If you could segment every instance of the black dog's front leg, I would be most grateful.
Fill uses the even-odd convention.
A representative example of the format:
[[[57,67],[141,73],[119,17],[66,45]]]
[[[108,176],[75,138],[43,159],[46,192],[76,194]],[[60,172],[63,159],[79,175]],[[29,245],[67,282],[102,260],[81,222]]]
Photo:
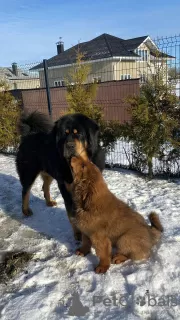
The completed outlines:
[[[81,233],[77,228],[73,222],[73,220],[75,216],[75,207],[72,198],[71,194],[68,192],[64,183],[58,183],[58,187],[59,187],[61,193],[64,200],[65,205],[69,220],[70,220],[74,233],[74,236],[76,240],[80,241],[81,239]]]

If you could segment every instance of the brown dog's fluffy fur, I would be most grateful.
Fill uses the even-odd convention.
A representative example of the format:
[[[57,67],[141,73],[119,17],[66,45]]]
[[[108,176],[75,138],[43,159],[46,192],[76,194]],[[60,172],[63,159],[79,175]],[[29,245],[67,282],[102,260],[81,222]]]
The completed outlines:
[[[110,192],[99,169],[90,161],[86,161],[81,158],[73,157],[71,160],[71,166],[74,179],[73,184],[69,185],[69,191],[71,191],[76,205],[76,213],[74,221],[75,225],[82,233],[82,246],[76,252],[76,254],[84,256],[90,252],[91,246],[95,248],[97,256],[101,259],[95,270],[98,273],[105,273],[109,267],[111,262],[118,264],[123,262],[128,259],[137,260],[147,259],[150,255],[152,246],[157,243],[163,230],[161,223],[156,213],[152,213],[148,216],[152,226],[148,225],[140,214],[136,212]],[[112,257],[112,246],[117,248],[117,253]]]

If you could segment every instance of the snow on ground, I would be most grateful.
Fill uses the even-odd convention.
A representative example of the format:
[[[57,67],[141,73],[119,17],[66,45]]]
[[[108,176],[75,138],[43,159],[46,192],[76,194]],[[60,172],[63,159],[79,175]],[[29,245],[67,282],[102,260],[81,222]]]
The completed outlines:
[[[34,253],[34,257],[22,273],[6,285],[0,284],[0,320],[33,320],[86,319],[126,319],[130,320],[143,319],[180,319],[180,192],[180,179],[173,182],[159,180],[147,181],[131,172],[123,170],[115,171],[105,171],[104,176],[111,191],[146,217],[151,210],[155,210],[159,215],[165,229],[162,239],[158,246],[154,248],[151,258],[147,261],[142,263],[132,263],[128,261],[122,265],[112,266],[105,275],[95,274],[93,270],[98,261],[93,252],[84,258],[74,255],[76,245],[70,224],[67,218],[62,197],[59,192],[55,181],[52,185],[51,193],[58,203],[56,208],[46,207],[41,189],[42,183],[39,177],[33,186],[31,198],[31,207],[35,213],[32,217],[24,218],[21,213],[21,188],[15,168],[14,158],[0,155],[0,250],[25,250]],[[86,311],[84,316],[78,316],[78,310],[75,316],[68,314],[74,294],[78,294],[80,300]]]

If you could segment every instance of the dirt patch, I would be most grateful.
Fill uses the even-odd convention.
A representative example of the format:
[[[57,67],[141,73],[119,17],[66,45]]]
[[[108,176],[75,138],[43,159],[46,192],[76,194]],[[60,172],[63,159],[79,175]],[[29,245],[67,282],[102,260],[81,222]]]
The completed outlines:
[[[0,283],[5,283],[7,282],[21,272],[24,271],[27,266],[28,262],[32,259],[33,256],[34,255],[26,252],[5,252],[7,253],[3,253],[0,263]]]

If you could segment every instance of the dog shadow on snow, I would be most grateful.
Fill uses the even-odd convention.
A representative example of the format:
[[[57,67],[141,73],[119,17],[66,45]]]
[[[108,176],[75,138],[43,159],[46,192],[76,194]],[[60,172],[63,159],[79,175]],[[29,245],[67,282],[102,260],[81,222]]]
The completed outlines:
[[[42,199],[36,196],[31,193],[30,198],[30,206],[33,212],[33,216],[27,217],[23,216],[21,208],[22,203],[21,196],[22,192],[22,188],[19,180],[13,176],[5,174],[0,174],[0,184],[1,188],[0,193],[0,217],[2,216],[1,212],[9,218],[9,228],[13,224],[12,220],[16,220],[18,223],[23,224],[27,226],[37,232],[49,238],[53,238],[62,244],[66,245],[70,244],[74,246],[76,245],[73,234],[72,228],[67,216],[65,208],[55,207],[47,207],[42,193]],[[6,223],[2,222],[1,228],[8,228],[8,222]],[[60,198],[61,207],[63,203],[63,199]],[[60,191],[58,195],[60,195]]]
[[[74,238],[73,230],[68,218],[65,207],[63,209],[64,203],[62,196],[59,197],[60,193],[58,186],[55,193],[55,200],[58,202],[57,207],[47,207],[42,190],[42,198],[35,196],[31,191],[30,200],[30,206],[33,212],[33,215],[28,217],[24,216],[21,209],[22,201],[21,197],[22,189],[19,179],[11,175],[4,174],[0,174],[0,217],[7,217],[6,220],[3,220],[0,226],[0,241],[2,238],[6,239],[18,230],[21,225],[27,226],[35,232],[34,237],[38,239],[38,234],[48,239],[54,239],[66,247],[68,251],[67,256],[71,256],[80,245]],[[32,236],[30,231],[29,233],[27,228],[20,235],[20,241],[30,240]],[[93,254],[89,254],[86,258],[91,263],[92,267],[97,265],[98,260],[97,256]],[[2,247],[0,242],[0,251]],[[6,248],[2,249],[6,251]]]

